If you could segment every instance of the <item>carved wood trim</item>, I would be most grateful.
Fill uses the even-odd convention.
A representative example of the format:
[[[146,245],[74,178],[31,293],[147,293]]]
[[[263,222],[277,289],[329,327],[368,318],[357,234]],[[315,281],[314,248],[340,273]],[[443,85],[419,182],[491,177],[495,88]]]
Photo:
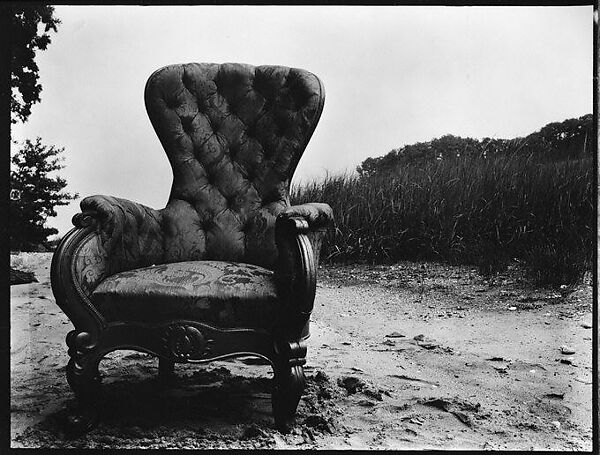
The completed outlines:
[[[217,328],[201,322],[185,320],[175,320],[157,324],[152,324],[128,322],[118,322],[108,324],[101,333],[101,338],[99,348],[99,355],[103,356],[112,351],[122,349],[129,349],[138,350],[181,363],[204,363],[229,357],[248,355],[257,355],[272,362],[274,358],[273,337],[269,332],[255,329],[235,328]]]
[[[276,228],[276,240],[279,251],[278,265],[275,271],[280,294],[283,300],[279,317],[280,322],[277,326],[278,338],[287,339],[298,339],[302,329],[309,320],[314,304],[316,289],[316,267],[314,254],[310,240],[307,235],[309,231],[309,226],[306,220],[300,217],[291,217],[289,218],[278,218]]]
[[[305,233],[296,235],[296,245],[298,249],[300,260],[296,286],[295,293],[299,292],[298,299],[300,304],[297,309],[305,316],[309,317],[313,309],[316,290],[316,267],[314,261],[314,256],[312,246],[309,239]]]

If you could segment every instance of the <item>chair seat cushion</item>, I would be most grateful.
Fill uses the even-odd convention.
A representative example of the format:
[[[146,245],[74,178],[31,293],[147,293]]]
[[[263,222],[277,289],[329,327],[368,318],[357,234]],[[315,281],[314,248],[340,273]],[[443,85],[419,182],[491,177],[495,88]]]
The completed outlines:
[[[278,299],[273,271],[255,265],[220,261],[190,261],[159,265],[117,273],[103,280],[91,295],[93,303],[108,321],[162,322],[177,319],[192,320],[225,327],[270,328],[274,318],[274,314]]]

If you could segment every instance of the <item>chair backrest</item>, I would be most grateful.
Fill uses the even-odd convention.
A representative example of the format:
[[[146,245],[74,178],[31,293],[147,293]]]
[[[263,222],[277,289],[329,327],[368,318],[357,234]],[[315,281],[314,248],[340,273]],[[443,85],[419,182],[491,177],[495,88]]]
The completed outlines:
[[[196,260],[228,260],[273,267],[277,255],[274,238],[275,217],[289,205],[289,186],[293,173],[321,115],[325,96],[323,85],[314,74],[300,69],[277,66],[253,66],[245,64],[190,63],[166,66],[153,73],[146,84],[145,95],[146,108],[153,126],[165,150],[173,170],[173,182],[168,203],[162,212],[165,241],[165,262]]]

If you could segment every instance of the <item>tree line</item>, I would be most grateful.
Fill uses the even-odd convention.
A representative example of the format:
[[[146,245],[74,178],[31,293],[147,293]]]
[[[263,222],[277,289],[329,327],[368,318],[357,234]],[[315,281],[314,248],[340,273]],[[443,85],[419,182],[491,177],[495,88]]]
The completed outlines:
[[[512,139],[484,138],[480,140],[469,137],[465,138],[448,134],[426,142],[419,142],[393,150],[381,157],[370,157],[364,160],[357,168],[358,175],[366,177],[378,175],[395,174],[406,165],[425,164],[433,161],[450,160],[462,157],[477,157],[484,158],[495,156],[518,154],[529,157],[533,160],[540,161],[557,161],[582,157],[582,155],[592,155],[594,148],[593,119],[591,113],[581,117],[569,119],[562,122],[549,123],[538,131],[527,136]]]

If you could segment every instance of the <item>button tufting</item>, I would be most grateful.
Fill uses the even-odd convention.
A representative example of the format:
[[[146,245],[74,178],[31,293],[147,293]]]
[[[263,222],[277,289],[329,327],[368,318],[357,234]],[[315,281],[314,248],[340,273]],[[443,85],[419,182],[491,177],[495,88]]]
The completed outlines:
[[[232,209],[237,207],[239,205],[237,196],[232,196],[228,198],[227,199],[227,206]]]
[[[187,133],[189,134],[193,129],[193,118],[181,118],[182,129]]]
[[[199,113],[206,114],[208,107],[209,107],[206,99],[202,97],[197,97],[196,100],[198,108]]]
[[[234,101],[230,101],[228,104],[228,112],[232,115],[238,115],[236,114],[237,110],[237,105]]]
[[[246,126],[246,128],[245,133],[247,138],[257,137],[256,136],[256,124],[255,122],[251,124]]]
[[[174,184],[179,191],[189,196],[181,207],[173,205],[168,222],[173,224],[172,237],[181,237],[181,241],[167,240],[173,244],[171,256],[189,260],[221,254],[267,265],[271,264],[271,250],[276,251],[272,232],[274,215],[280,211],[288,196],[291,166],[285,165],[299,158],[320,114],[321,86],[314,76],[303,71],[271,66],[257,67],[200,63],[189,65],[173,65],[149,82],[147,92],[148,112],[165,147],[173,166]],[[184,147],[172,146],[175,133],[183,134],[182,129],[193,141],[183,140]],[[196,228],[201,228],[206,236],[196,255],[192,246],[199,242]],[[193,229],[178,229],[189,219],[198,220]],[[234,253],[229,242],[241,240],[243,255],[236,249]],[[192,152],[195,159],[187,159]]]
[[[174,109],[179,106],[177,105],[179,104],[177,99],[173,97],[169,97],[164,99],[167,108],[172,109]]]
[[[218,73],[217,76],[213,81],[215,85],[216,90],[215,91],[216,93],[220,93],[221,91],[222,83]]]
[[[215,133],[219,132],[220,124],[213,122],[213,120],[209,118],[209,123],[211,130]]]
[[[192,92],[191,88],[193,88],[193,81],[187,73],[188,72],[184,72],[181,80],[183,85],[188,91]]]

